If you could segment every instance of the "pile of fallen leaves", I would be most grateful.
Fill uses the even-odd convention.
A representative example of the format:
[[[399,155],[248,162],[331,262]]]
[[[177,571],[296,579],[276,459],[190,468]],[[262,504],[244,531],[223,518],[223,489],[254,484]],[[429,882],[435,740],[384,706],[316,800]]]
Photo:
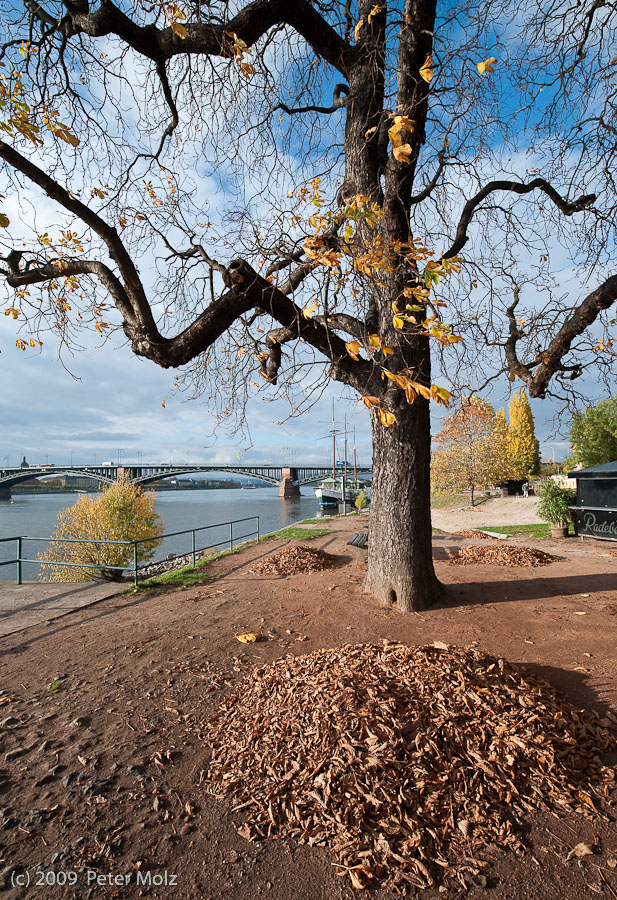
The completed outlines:
[[[283,834],[307,844],[327,846],[335,855],[338,875],[348,875],[357,889],[379,882],[402,891],[439,884],[464,884],[485,880],[481,873],[498,852],[523,850],[518,827],[527,811],[543,806],[589,813],[596,809],[601,788],[607,797],[615,785],[615,771],[604,767],[598,755],[617,741],[617,717],[574,709],[540,678],[474,650],[437,645],[419,648],[388,644],[350,646],[285,657],[251,673],[223,703],[207,730],[213,753],[208,775],[209,791],[231,798],[246,820],[237,831],[248,840]]]
[[[301,545],[296,545],[284,549],[266,558],[251,568],[250,573],[261,575],[288,575],[308,573],[331,568],[339,558],[320,549]]]
[[[458,536],[474,539],[491,540],[499,540],[496,536],[487,534],[481,531],[467,529],[469,530],[463,530],[455,533]]]
[[[457,556],[452,559],[451,563],[456,565],[489,564],[507,567],[516,567],[520,566],[537,567],[557,561],[561,558],[534,548],[512,545],[493,545],[489,546],[473,546],[461,548]]]

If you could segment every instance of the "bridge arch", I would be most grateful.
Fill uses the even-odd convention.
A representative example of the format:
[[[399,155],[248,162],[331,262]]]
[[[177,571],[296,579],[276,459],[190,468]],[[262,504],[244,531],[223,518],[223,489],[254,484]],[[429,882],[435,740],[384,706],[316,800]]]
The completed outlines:
[[[8,489],[21,483],[44,476],[55,475],[76,475],[90,478],[101,483],[112,485],[117,479],[102,471],[98,471],[95,467],[84,467],[38,466],[25,469],[15,470],[0,469],[0,489]]]

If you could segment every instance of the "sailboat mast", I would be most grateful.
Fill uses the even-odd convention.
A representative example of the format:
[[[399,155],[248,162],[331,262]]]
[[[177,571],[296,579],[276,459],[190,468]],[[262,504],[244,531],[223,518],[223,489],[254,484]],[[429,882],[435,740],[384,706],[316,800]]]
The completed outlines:
[[[346,413],[344,419],[344,436],[345,434],[344,441],[344,476],[347,480],[347,440],[346,436],[347,432],[347,428]]]
[[[336,475],[336,433],[335,420],[334,403],[334,399],[332,402],[332,435],[333,445],[332,468],[332,477],[334,482]]]

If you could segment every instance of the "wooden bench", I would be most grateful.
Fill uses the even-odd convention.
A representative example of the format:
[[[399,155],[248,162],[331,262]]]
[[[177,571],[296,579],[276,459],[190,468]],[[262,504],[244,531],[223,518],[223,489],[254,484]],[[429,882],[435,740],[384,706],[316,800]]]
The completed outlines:
[[[367,556],[368,552],[368,532],[354,534],[352,538],[346,544],[354,548],[358,559]]]

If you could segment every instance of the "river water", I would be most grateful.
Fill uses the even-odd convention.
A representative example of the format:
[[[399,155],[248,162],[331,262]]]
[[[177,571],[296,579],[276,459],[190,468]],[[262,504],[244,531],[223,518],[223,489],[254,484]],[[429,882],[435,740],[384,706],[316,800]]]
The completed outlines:
[[[311,518],[321,514],[312,487],[304,486],[301,497],[290,499],[278,498],[278,488],[193,490],[163,491],[156,495],[155,507],[167,533],[218,525],[250,517],[259,516],[259,528],[261,535],[274,531],[305,518]],[[40,539],[25,541],[22,550],[22,556],[33,559],[47,547],[47,540],[54,530],[58,513],[63,509],[74,504],[80,495],[74,493],[54,494],[15,494],[12,500],[0,500],[0,538],[23,536]],[[229,547],[230,525],[199,531],[196,536],[196,549],[212,546]],[[166,538],[156,552],[155,559],[163,559],[169,554],[188,553],[191,549],[191,534]],[[257,520],[234,523],[232,536],[234,546],[252,537],[257,528]],[[16,542],[0,543],[0,562],[16,557]],[[38,573],[37,564],[23,564],[23,580],[36,580]],[[0,570],[0,580],[12,580],[15,576],[15,566],[2,566]]]

